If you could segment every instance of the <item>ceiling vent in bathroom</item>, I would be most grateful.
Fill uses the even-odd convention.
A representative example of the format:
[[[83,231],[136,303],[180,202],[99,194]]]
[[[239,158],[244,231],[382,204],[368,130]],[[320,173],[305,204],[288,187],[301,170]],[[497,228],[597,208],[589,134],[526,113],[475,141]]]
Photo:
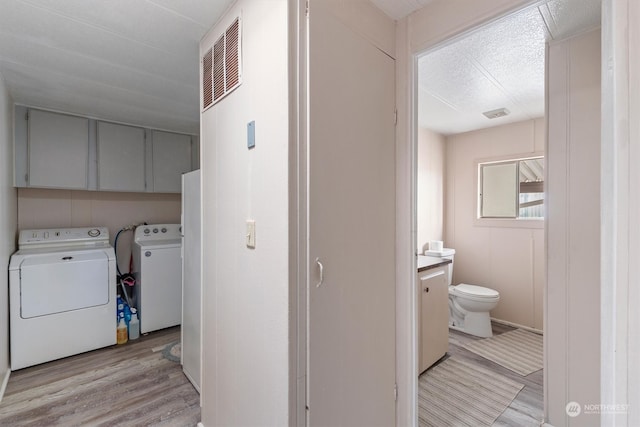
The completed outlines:
[[[241,84],[241,47],[240,18],[238,17],[233,22],[216,41],[211,49],[206,52],[202,59],[202,78],[203,88],[202,109],[205,110],[219,101]]]
[[[502,108],[498,109],[489,111],[483,113],[487,118],[492,119],[493,119],[506,116],[511,112],[507,109],[506,108]]]

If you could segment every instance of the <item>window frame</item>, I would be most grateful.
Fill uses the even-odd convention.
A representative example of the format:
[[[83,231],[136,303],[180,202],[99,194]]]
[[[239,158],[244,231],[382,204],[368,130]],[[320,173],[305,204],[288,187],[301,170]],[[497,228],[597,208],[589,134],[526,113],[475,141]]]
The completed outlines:
[[[475,171],[474,176],[475,201],[474,220],[474,225],[482,227],[530,228],[544,228],[545,218],[536,217],[482,217],[481,182],[482,184],[481,167],[488,164],[515,163],[525,160],[539,158],[545,158],[544,152],[528,152],[530,153],[508,155],[496,157],[477,159],[474,162]],[[516,193],[516,203],[519,203],[519,182],[517,185],[518,189]],[[546,182],[547,171],[545,166],[544,175],[544,179]],[[517,214],[519,215],[519,209],[516,209]],[[545,205],[545,217],[547,214]],[[542,194],[547,194],[545,190]]]

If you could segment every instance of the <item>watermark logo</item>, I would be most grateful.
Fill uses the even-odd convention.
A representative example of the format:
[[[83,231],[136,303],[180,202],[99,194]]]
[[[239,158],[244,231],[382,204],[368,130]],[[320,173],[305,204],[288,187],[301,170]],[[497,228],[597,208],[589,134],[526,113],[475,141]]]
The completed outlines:
[[[566,412],[569,417],[576,417],[581,414],[582,409],[580,404],[576,402],[572,401],[568,403],[567,404],[565,408]]]
[[[569,417],[576,417],[582,414],[588,415],[611,414],[624,414],[628,413],[629,405],[627,404],[595,404],[591,403],[582,405],[574,401],[572,401],[566,404],[565,411]]]
[[[583,414],[628,414],[629,405],[627,404],[585,404],[583,407]]]

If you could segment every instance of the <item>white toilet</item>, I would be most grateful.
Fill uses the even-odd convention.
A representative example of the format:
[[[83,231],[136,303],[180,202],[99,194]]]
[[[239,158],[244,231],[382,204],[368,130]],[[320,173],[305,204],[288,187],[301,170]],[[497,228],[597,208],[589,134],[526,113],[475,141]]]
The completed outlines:
[[[427,250],[424,255],[450,259],[453,261],[448,266],[449,296],[449,327],[478,337],[492,337],[492,331],[489,313],[497,304],[500,298],[499,292],[489,288],[467,284],[451,285],[453,268],[454,249],[443,248],[442,250]]]

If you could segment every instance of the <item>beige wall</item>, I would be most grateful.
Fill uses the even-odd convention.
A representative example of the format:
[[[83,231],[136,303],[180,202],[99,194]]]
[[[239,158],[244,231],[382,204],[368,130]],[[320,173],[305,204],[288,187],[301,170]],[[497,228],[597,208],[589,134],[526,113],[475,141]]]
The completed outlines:
[[[9,263],[9,258],[16,248],[17,214],[16,191],[13,187],[13,102],[5,87],[4,81],[0,75],[0,237],[0,263],[3,267],[3,272],[0,276],[0,322],[0,401],[4,392],[9,375],[9,314],[8,291],[8,276],[6,269]]]
[[[235,17],[242,16],[242,84],[230,94],[201,114],[201,162],[203,206],[203,311],[202,422],[205,426],[260,425],[285,426],[289,423],[289,316],[290,307],[289,292],[289,213],[288,209],[289,169],[288,13],[287,0],[239,0],[202,40],[200,47],[201,55],[210,48]],[[256,247],[252,250],[245,245],[246,222],[255,219]],[[247,123],[255,119],[255,149],[247,150]]]
[[[515,220],[477,220],[477,162],[514,156],[525,156],[543,152],[545,141],[545,119],[535,119],[446,137],[446,220],[445,241],[447,246],[456,249],[453,283],[466,283],[489,287],[500,292],[500,303],[491,313],[494,318],[537,329],[543,330],[543,306],[542,301],[545,266],[543,221],[525,221],[535,228],[520,226]]]
[[[445,167],[445,137],[428,129],[420,128],[418,132],[417,191],[417,247],[419,254],[428,249],[429,240],[443,240],[444,222],[444,189]]]
[[[145,222],[150,223],[180,223],[181,199],[180,194],[99,192],[66,190],[37,189],[23,188],[18,190],[18,229],[105,226],[109,228],[111,243],[113,244],[116,233],[125,226]],[[129,271],[130,248],[133,236],[133,232],[125,232],[119,237],[118,248],[118,261],[122,273]]]
[[[545,368],[546,404],[549,423],[557,427],[601,425],[599,415],[580,415],[572,419],[566,415],[565,406],[570,400],[581,404],[600,403],[600,245],[600,105],[601,73],[600,31],[596,30],[550,46],[548,53],[548,111],[549,123],[547,176],[548,202],[548,253],[548,281],[546,298],[545,343],[548,356]]]

